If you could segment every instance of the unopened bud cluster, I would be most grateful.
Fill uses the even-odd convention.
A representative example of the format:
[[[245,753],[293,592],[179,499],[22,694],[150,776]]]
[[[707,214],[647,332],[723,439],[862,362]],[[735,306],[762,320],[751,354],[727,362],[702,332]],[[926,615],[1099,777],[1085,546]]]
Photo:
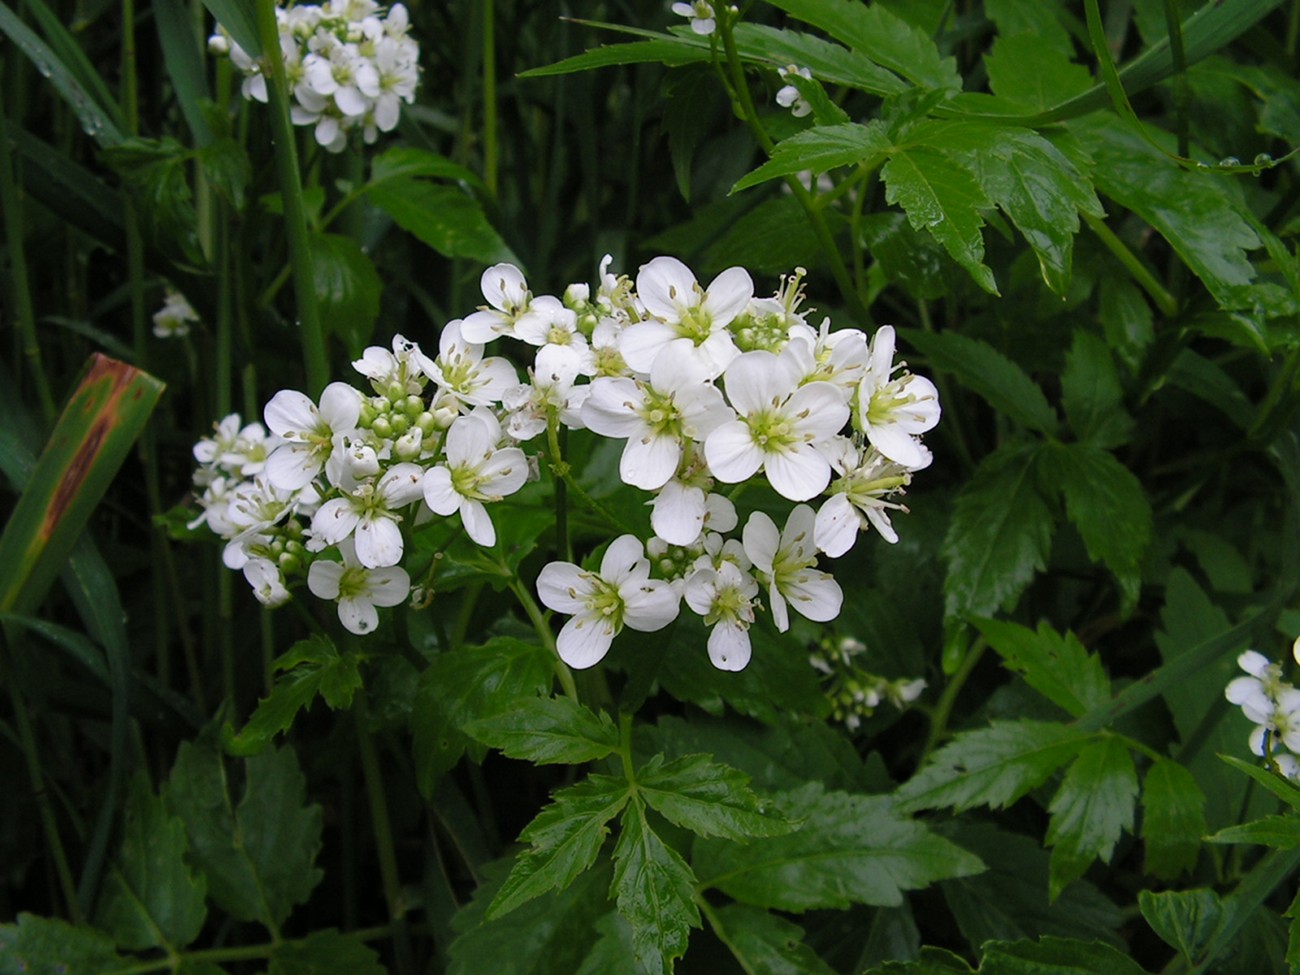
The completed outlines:
[[[923,678],[901,678],[892,680],[872,673],[864,668],[860,659],[867,649],[863,643],[850,637],[826,638],[809,658],[811,664],[823,677],[823,691],[831,702],[833,719],[844,724],[849,731],[857,730],[864,719],[872,716],[881,704],[887,702],[899,710],[904,709],[921,695],[928,683]]]

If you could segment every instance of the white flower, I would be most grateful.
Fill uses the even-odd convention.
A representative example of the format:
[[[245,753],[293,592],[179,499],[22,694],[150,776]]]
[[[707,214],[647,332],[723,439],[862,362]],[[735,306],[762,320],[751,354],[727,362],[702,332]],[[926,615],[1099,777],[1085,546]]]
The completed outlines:
[[[261,424],[256,422],[241,426],[240,414],[230,414],[214,425],[214,437],[201,439],[195,445],[192,452],[195,459],[200,465],[211,465],[229,474],[250,477],[260,473],[264,467],[268,451],[278,444],[277,440],[268,439],[265,429]]]
[[[668,346],[655,360],[648,382],[624,378],[603,378],[594,381],[582,411],[587,428],[611,438],[627,438],[620,462],[620,476],[625,483],[651,491],[664,486],[678,470],[686,443],[702,441],[715,428],[735,416],[720,392],[709,381],[708,369],[695,357],[689,345]]]
[[[398,334],[392,339],[392,351],[376,346],[366,348],[361,358],[352,362],[353,368],[369,379],[378,394],[394,396],[420,394],[424,388],[426,377],[431,374],[432,362],[420,349],[419,345]]]
[[[343,626],[353,634],[363,635],[374,630],[378,624],[377,607],[396,606],[405,600],[410,591],[410,580],[406,570],[396,566],[373,569],[360,565],[350,539],[345,539],[339,545],[343,563],[326,560],[314,560],[308,572],[308,588],[318,598],[338,601],[338,615]]]
[[[932,457],[916,437],[937,425],[941,414],[937,389],[930,380],[907,373],[892,381],[895,334],[892,326],[882,326],[872,340],[868,370],[857,390],[856,426],[883,455],[912,470],[927,467]]]
[[[783,633],[789,626],[787,599],[801,615],[815,622],[829,622],[837,617],[842,606],[843,594],[838,584],[830,574],[812,568],[816,563],[817,551],[814,541],[814,512],[809,506],[800,504],[793,509],[779,535],[772,519],[761,511],[752,513],[743,530],[744,548],[759,578],[768,588],[768,600],[777,629]]]
[[[789,500],[804,501],[816,496],[830,481],[830,463],[814,446],[837,434],[849,417],[849,410],[840,391],[830,383],[814,382],[798,387],[799,376],[792,360],[762,350],[739,355],[728,367],[724,377],[727,395],[740,418],[715,428],[705,442],[705,455],[713,475],[727,483],[739,483],[763,469],[774,489]]]
[[[733,267],[721,272],[706,289],[701,289],[692,272],[678,259],[664,256],[655,258],[640,269],[636,284],[637,294],[651,318],[631,325],[621,334],[620,347],[624,358],[631,368],[642,373],[650,373],[655,358],[664,347],[674,341],[685,339],[695,348],[697,357],[707,365],[711,376],[718,376],[738,352],[728,326],[753,298],[753,281],[745,268]]]
[[[830,331],[830,319],[824,319],[817,333],[807,325],[797,324],[790,327],[788,352],[798,358],[804,374],[802,382],[823,381],[830,382],[850,393],[854,391],[866,373],[870,355],[866,336],[862,331],[852,328]]]
[[[706,36],[712,34],[716,28],[716,15],[711,0],[692,0],[692,2],[674,2],[671,9],[673,13],[690,19],[690,26],[693,32],[699,35]]]
[[[727,671],[740,671],[747,665],[751,656],[749,629],[755,618],[753,601],[758,591],[758,583],[731,561],[723,561],[717,568],[704,567],[697,570],[685,581],[683,598],[691,609],[704,618],[705,624],[712,627],[707,646],[710,658],[716,668]]]
[[[153,324],[153,334],[158,338],[183,337],[189,334],[191,323],[199,322],[199,316],[182,294],[169,287],[166,290],[163,307],[152,315]]]
[[[707,491],[712,485],[712,478],[704,478],[706,486],[696,483],[696,478],[677,478],[666,483],[652,502],[651,525],[657,536],[674,545],[690,545],[707,529],[720,532],[730,531],[738,522],[734,505],[727,497]]]
[[[571,615],[558,636],[557,647],[561,659],[569,666],[580,669],[591,667],[606,655],[614,638],[625,626],[641,632],[656,632],[677,617],[679,605],[678,596],[666,581],[649,579],[650,565],[644,556],[642,544],[635,536],[628,534],[615,539],[606,551],[598,573],[586,571],[569,562],[551,562],[538,574],[537,589],[542,602],[552,610]]]
[[[428,364],[427,374],[447,393],[469,407],[490,405],[500,401],[507,390],[517,384],[518,378],[514,368],[506,359],[499,357],[483,358],[484,345],[464,339],[461,320],[453,320],[445,326],[440,336],[438,358]]]
[[[412,463],[400,463],[391,467],[375,484],[365,483],[349,494],[326,501],[314,515],[311,528],[313,534],[327,545],[338,545],[349,536],[353,538],[357,560],[366,568],[378,568],[396,565],[402,558],[404,543],[398,523],[402,520],[396,510],[419,500],[423,496],[422,483],[425,473],[419,465]]]
[[[834,469],[842,475],[831,487],[832,495],[818,511],[815,526],[816,545],[828,556],[836,558],[846,553],[855,543],[859,531],[873,526],[885,540],[892,544],[899,540],[887,514],[890,509],[906,512],[906,506],[886,499],[901,492],[911,481],[911,471],[885,457],[875,447],[860,448],[845,437],[836,437],[825,450]]]
[[[455,420],[445,438],[446,463],[429,469],[423,478],[423,497],[434,513],[446,516],[458,510],[467,533],[478,545],[491,546],[496,542],[495,529],[483,503],[498,501],[522,488],[528,474],[528,463],[523,451],[516,447],[497,449],[501,435],[500,426],[489,412],[477,412]]]
[[[281,390],[271,399],[264,411],[266,426],[284,442],[266,459],[266,475],[278,486],[290,490],[302,487],[313,479],[333,453],[336,436],[349,434],[356,430],[361,408],[361,395],[356,389],[344,383],[336,382],[327,386],[322,395],[319,408],[303,393],[291,390]]]
[[[520,270],[509,263],[500,263],[485,270],[479,279],[482,293],[489,306],[466,316],[461,325],[461,332],[466,342],[485,343],[501,335],[514,336],[521,321],[526,331],[546,330],[552,321],[568,313],[560,301],[552,296],[533,297]]]
[[[791,83],[781,88],[777,93],[775,97],[777,104],[784,108],[790,109],[793,116],[797,118],[804,117],[812,112],[812,106],[801,94],[798,88]],[[784,79],[792,75],[796,75],[805,79],[812,80],[811,70],[806,67],[799,68],[792,64],[778,69],[779,76]]]
[[[243,574],[258,601],[269,608],[281,606],[290,599],[290,594],[284,583],[283,576],[277,564],[269,559],[261,557],[250,557],[243,567]]]
[[[557,410],[561,423],[571,429],[581,429],[584,425],[581,413],[582,406],[590,392],[590,386],[574,386],[579,371],[579,362],[568,350],[555,346],[545,346],[538,351],[533,368],[530,372],[531,383],[510,388],[502,395],[502,404],[509,413],[506,423],[506,432],[517,441],[528,440],[546,431],[549,411]]]

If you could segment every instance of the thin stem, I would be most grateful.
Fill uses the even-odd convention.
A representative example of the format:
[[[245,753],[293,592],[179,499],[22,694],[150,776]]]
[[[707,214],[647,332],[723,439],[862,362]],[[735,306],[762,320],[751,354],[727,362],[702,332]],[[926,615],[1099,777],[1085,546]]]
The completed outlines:
[[[619,717],[620,737],[620,757],[624,776],[630,786],[635,786],[636,780],[631,747],[631,739],[634,715],[630,713],[621,713]]]
[[[511,576],[508,586],[517,597],[543,643],[554,655],[556,673],[565,695],[575,702],[580,700],[572,673],[560,657],[555,639],[545,615],[528,589],[517,577]]]
[[[1178,0],[1164,0],[1164,10],[1174,72],[1172,79],[1172,101],[1176,123],[1178,155],[1185,158],[1190,155],[1190,143],[1188,113],[1188,106],[1190,102],[1190,92],[1187,77],[1187,61],[1181,21],[1178,9]]]
[[[863,328],[871,327],[873,320],[854,284],[853,279],[836,244],[815,197],[795,176],[789,175],[785,180],[795,198],[800,204],[829,263],[832,274],[852,314]],[[770,157],[774,150],[774,143],[761,123],[744,75],[744,67],[736,48],[733,33],[733,20],[731,15],[719,12],[718,27],[732,80],[733,99],[742,112],[744,120],[766,155]]]
[[[494,31],[494,0],[482,0],[483,29],[482,34],[484,125],[483,139],[484,151],[484,181],[494,200],[498,193],[498,158],[496,65]]]
[[[987,641],[980,636],[971,647],[962,662],[945,687],[940,699],[931,715],[929,734],[917,764],[920,768],[946,734],[948,721],[957,698],[964,685],[971,675],[987,647]]]
[[[1083,212],[1083,219],[1098,238],[1120,262],[1135,280],[1148,294],[1166,317],[1172,317],[1177,311],[1177,301],[1142,263],[1138,258],[1110,229],[1103,220]]]
[[[572,542],[569,535],[567,514],[568,504],[566,478],[562,476],[554,480],[555,492],[556,534],[562,560],[573,562]],[[548,417],[547,436],[552,459],[551,467],[553,472],[562,469],[568,474],[568,466],[561,437],[567,437],[567,430],[560,432],[557,412],[552,409]]]
[[[324,332],[316,300],[311,252],[294,132],[290,117],[288,84],[280,46],[275,0],[256,0],[257,25],[262,46],[277,167],[294,281],[298,319],[302,332],[302,343],[309,395],[318,396],[328,382],[329,374]]]

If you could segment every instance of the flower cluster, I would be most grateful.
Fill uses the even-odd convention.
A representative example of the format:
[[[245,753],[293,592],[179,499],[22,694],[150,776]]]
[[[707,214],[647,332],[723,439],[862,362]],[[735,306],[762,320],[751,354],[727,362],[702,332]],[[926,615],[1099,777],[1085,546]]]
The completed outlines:
[[[1249,650],[1238,656],[1238,664],[1248,675],[1233,679],[1226,687],[1225,694],[1229,702],[1241,707],[1246,717],[1256,725],[1249,736],[1249,745],[1253,753],[1264,758],[1287,778],[1300,781],[1300,690],[1282,679],[1281,665],[1274,663],[1257,651]],[[1300,638],[1293,645],[1293,655],[1300,664]]]
[[[314,126],[316,141],[330,152],[342,152],[350,132],[359,128],[368,144],[397,126],[402,102],[412,103],[419,78],[419,46],[409,35],[408,9],[399,2],[384,10],[375,0],[328,0],[323,5],[303,4],[276,8],[281,50],[293,99],[291,114],[294,125]],[[244,74],[243,97],[266,103],[268,96],[264,65],[245,52],[219,24],[208,43],[211,52],[229,55],[233,64]]]
[[[685,265],[672,257],[656,257],[640,269],[635,281],[610,273],[607,256],[596,285],[572,284],[561,296],[533,295],[519,269],[500,263],[482,274],[483,308],[443,328],[436,357],[399,335],[389,349],[372,347],[352,365],[371,384],[372,396],[341,382],[327,387],[318,404],[295,390],[277,392],[265,409],[265,429],[230,418],[196,448],[205,523],[227,540],[226,564],[242,569],[264,603],[283,600],[292,576],[305,573],[310,592],[338,602],[340,619],[353,632],[368,632],[378,623],[375,608],[402,602],[412,584],[401,564],[410,527],[435,516],[458,518],[466,536],[486,547],[497,542],[490,506],[519,491],[540,467],[526,447],[543,435],[553,455],[561,426],[621,441],[620,480],[648,494],[650,537],[627,531],[609,544],[596,569],[554,561],[540,572],[537,590],[544,605],[569,617],[558,637],[558,653],[570,666],[587,667],[602,659],[620,630],[656,631],[675,619],[684,605],[709,627],[708,651],[716,667],[738,671],[750,658],[749,628],[764,607],[779,630],[789,629],[791,610],[817,623],[835,619],[844,593],[817,560],[846,553],[864,529],[896,542],[889,515],[903,506],[895,499],[932,457],[919,438],[939,420],[938,395],[930,381],[898,369],[892,327],[868,337],[857,329],[812,328],[801,311],[803,270],[790,274],[773,297],[758,297],[745,269],[730,267],[703,288]],[[782,524],[759,509],[742,521],[724,487],[761,479],[790,504]],[[530,352],[525,382],[506,358],[486,355],[487,343],[512,339]]]
[[[152,316],[154,336],[160,338],[181,338],[188,335],[192,324],[199,322],[199,317],[184,295],[168,286],[165,293],[163,306]]]
[[[823,688],[832,705],[832,717],[845,725],[850,732],[860,728],[863,719],[871,717],[879,706],[886,701],[901,711],[919,697],[928,684],[923,678],[901,678],[893,680],[871,673],[861,665],[860,659],[867,649],[862,642],[850,637],[825,638],[809,658],[811,664],[823,676]]]

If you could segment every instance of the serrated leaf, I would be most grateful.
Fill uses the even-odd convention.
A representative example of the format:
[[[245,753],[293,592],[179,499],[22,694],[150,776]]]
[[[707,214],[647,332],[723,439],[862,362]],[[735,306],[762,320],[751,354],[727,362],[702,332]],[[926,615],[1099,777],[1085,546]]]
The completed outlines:
[[[954,59],[941,57],[933,39],[883,6],[875,5],[867,6],[852,0],[771,0],[772,4],[801,20],[824,31],[853,50],[863,54],[921,87],[960,90],[961,84]]]
[[[1044,569],[1055,519],[1038,486],[1037,468],[1041,449],[1038,445],[1012,445],[1002,448],[984,459],[955,502],[953,517],[942,549],[949,566],[945,584],[945,617],[989,616],[1013,604],[1038,571]]]
[[[1071,428],[1078,439],[1100,449],[1114,448],[1126,442],[1132,429],[1132,420],[1123,408],[1123,392],[1118,373],[1106,342],[1086,331],[1077,330],[1062,376],[1062,403]]]
[[[1223,907],[1217,894],[1211,890],[1202,888],[1193,890],[1157,892],[1145,890],[1139,892],[1138,901],[1142,914],[1152,928],[1166,943],[1182,952],[1189,965],[1195,962],[1216,932],[1223,918]]]
[[[1028,428],[1049,435],[1055,435],[1058,425],[1058,419],[1042,390],[1020,366],[986,342],[953,332],[934,333],[911,329],[902,329],[900,335],[924,354],[932,367],[952,374],[965,386],[978,394],[995,409]]]
[[[973,173],[948,155],[925,146],[914,146],[893,151],[882,167],[881,175],[886,187],[886,202],[901,206],[913,228],[928,231],[942,244],[953,259],[968,271],[981,288],[993,295],[999,294],[992,271],[984,264],[983,218],[980,212],[994,205]]]
[[[151,139],[133,136],[103,150],[101,157],[123,179],[140,211],[140,229],[146,240],[156,248],[180,248],[185,259],[196,266],[205,263],[196,232],[197,218],[188,179],[188,163],[195,153],[172,138]]]
[[[1071,61],[1067,52],[1044,43],[1038,32],[1018,34],[1003,32],[983,59],[992,93],[1031,112],[1043,112],[1086,92],[1092,87],[1092,77],[1087,68]],[[1013,2],[1003,4],[1003,9],[1038,17],[1047,9],[1046,5],[1021,3]]]
[[[89,927],[76,927],[61,920],[20,913],[16,923],[0,925],[0,975],[112,975],[133,970],[133,962],[116,954],[112,940],[101,932]]]
[[[1029,685],[1057,704],[1075,718],[1110,700],[1111,695],[1110,682],[1097,655],[1088,653],[1072,632],[1060,635],[1044,622],[1040,624],[1036,632],[1020,625],[1004,621],[976,619],[974,624],[1004,660],[1008,668],[1020,674]]]
[[[631,924],[633,949],[639,970],[650,975],[671,975],[674,960],[685,954],[691,927],[700,927],[699,911],[694,899],[696,877],[689,865],[650,828],[645,816],[645,807],[639,798],[633,798],[621,820],[621,832],[614,850],[614,876],[610,892],[616,896],[619,913]]]
[[[269,975],[387,975],[387,970],[380,962],[376,952],[355,937],[330,929],[316,931],[301,940],[285,941],[275,946],[269,960]]]
[[[756,273],[785,274],[791,266],[800,263],[815,267],[820,265],[824,259],[816,233],[809,222],[800,202],[792,196],[783,194],[761,202],[736,220],[727,222],[724,231],[705,249],[703,259],[706,265],[721,267],[740,265]],[[828,230],[835,235],[847,224],[843,216],[831,208],[823,212]]]
[[[471,170],[438,153],[410,146],[396,146],[375,157],[371,165],[371,173],[368,186],[374,186],[391,180],[405,178],[433,178],[462,182],[480,189],[486,189],[481,178]]]
[[[1079,878],[1096,857],[1108,863],[1122,831],[1132,829],[1138,788],[1136,773],[1128,746],[1118,739],[1106,736],[1085,746],[1069,769],[1049,808],[1051,814],[1046,841],[1052,848],[1050,889],[1053,900],[1068,883]]]
[[[202,0],[204,5],[218,23],[225,28],[235,42],[253,59],[259,58],[263,51],[256,25],[255,0]]]
[[[716,922],[721,929],[719,934],[745,971],[767,975],[835,975],[834,970],[822,960],[810,946],[804,943],[804,930],[789,921],[765,911],[742,904],[730,904],[715,912]]]
[[[1201,280],[1222,309],[1250,308],[1249,286],[1256,272],[1245,253],[1262,245],[1245,216],[1246,206],[1222,178],[1208,172],[1187,171],[1179,168],[1115,115],[1098,113],[1070,124],[1077,135],[1086,140],[1096,163],[1094,178],[1100,191],[1144,220],[1167,240],[1191,271]]]
[[[607,893],[610,874],[608,862],[602,862],[561,890],[547,893],[494,922],[486,919],[487,906],[494,900],[508,865],[504,860],[487,865],[485,882],[474,893],[472,900],[452,917],[452,926],[458,935],[449,947],[448,975],[571,975],[593,947],[599,920],[612,912]],[[601,970],[600,975],[608,971],[631,971],[627,968]]]
[[[551,653],[539,644],[499,636],[480,647],[468,647],[438,654],[421,676],[412,718],[417,786],[427,798],[440,777],[459,760],[469,739],[461,729],[472,720],[506,712],[524,700],[550,691],[554,673]]]
[[[354,693],[363,687],[356,655],[340,654],[329,636],[317,634],[299,642],[274,662],[273,669],[284,673],[276,682],[269,696],[262,699],[244,728],[223,742],[230,754],[246,756],[258,753],[277,735],[290,728],[299,710],[309,707],[319,694],[333,710],[350,708]]]
[[[211,142],[198,149],[196,154],[208,181],[218,189],[237,212],[244,208],[246,190],[252,178],[251,163],[245,148],[232,138],[226,137]]]
[[[1146,848],[1145,867],[1148,872],[1167,880],[1195,866],[1199,853],[1201,838],[1206,833],[1205,796],[1192,774],[1178,762],[1160,758],[1147,770],[1143,784],[1141,834]]]
[[[397,178],[367,186],[366,194],[371,203],[388,213],[398,225],[439,253],[452,258],[468,258],[484,264],[508,262],[519,266],[520,262],[489,222],[480,204],[459,188],[410,178]]]
[[[291,749],[269,750],[245,761],[245,788],[238,806],[234,807],[220,756],[209,747],[183,742],[165,793],[168,806],[184,820],[194,861],[204,872],[213,901],[239,920],[255,920],[277,930],[295,905],[304,902],[323,875],[313,864],[321,843],[321,808],[304,805],[305,781]]]
[[[1155,338],[1154,315],[1151,306],[1142,292],[1126,275],[1106,274],[1099,281],[1099,318],[1102,323],[1108,347],[1116,353],[1132,371],[1136,369],[1143,354]]]
[[[1296,810],[1300,810],[1300,788],[1290,780],[1282,777],[1271,771],[1228,755],[1220,755],[1219,759],[1245,774]]]
[[[984,946],[984,954],[980,970],[983,975],[1146,975],[1145,970],[1124,953],[1104,943],[1046,937],[1036,941],[1006,942],[993,942]]]
[[[661,754],[656,756],[636,772],[637,790],[649,806],[677,825],[705,837],[719,836],[741,841],[752,837],[781,835],[791,831],[795,824],[767,811],[767,803],[760,800],[749,787],[749,777],[733,768],[714,762],[711,755],[695,754],[665,763]]]
[[[605,712],[597,713],[566,697],[554,698],[526,698],[520,706],[502,714],[471,721],[464,725],[465,732],[483,743],[500,750],[509,757],[531,761],[537,764],[581,764],[605,757],[620,748],[619,730]]]
[[[1069,444],[1056,443],[1047,445],[1043,456],[1044,474],[1058,485],[1065,500],[1066,513],[1082,537],[1090,558],[1104,563],[1114,574],[1123,593],[1125,605],[1131,607],[1136,604],[1141,584],[1141,564],[1153,534],[1153,519],[1150,504],[1139,480],[1111,454],[1089,444],[1075,443]]]
[[[862,164],[871,169],[878,165],[893,144],[883,123],[877,120],[864,125],[856,123],[815,126],[780,142],[774,147],[772,158],[738,181],[732,188],[733,193],[777,177],[808,171],[818,175],[839,167]]]
[[[939,880],[978,873],[985,867],[978,858],[904,815],[890,797],[824,792],[819,783],[808,783],[804,788],[773,797],[774,808],[785,818],[803,822],[798,829],[783,836],[756,839],[743,846],[720,840],[697,842],[694,861],[704,886],[716,887],[741,902],[756,906],[796,912],[824,908],[844,908],[856,903],[894,907],[902,902],[903,891],[921,889]]]
[[[994,721],[986,728],[960,733],[948,744],[941,748],[915,776],[898,789],[901,810],[910,811],[951,806],[958,812],[977,806],[1006,807],[1042,783],[1059,768],[1074,758],[1093,738],[1092,734],[1062,724],[1021,719],[1017,721]]]
[[[312,231],[309,238],[314,288],[323,324],[328,334],[338,335],[352,356],[360,356],[370,339],[378,315],[382,283],[372,260],[351,237]]]
[[[915,961],[903,962],[891,961],[870,969],[862,975],[971,975],[972,970],[965,960],[949,951],[925,945],[921,950],[919,958]]]
[[[596,922],[595,928],[602,935],[584,959],[575,975],[606,975],[613,972],[631,972],[636,964],[631,925],[614,910]]]
[[[1205,838],[1207,842],[1222,843],[1243,843],[1258,844],[1286,850],[1293,849],[1300,845],[1300,817],[1293,815],[1275,815],[1235,826],[1225,828]]]
[[[492,921],[551,889],[563,889],[592,866],[609,830],[606,824],[623,809],[629,798],[627,783],[621,779],[595,773],[577,784],[556,792],[550,805],[546,806],[521,833],[520,840],[532,845],[521,854],[487,911],[487,918]]]
[[[183,821],[170,813],[162,799],[153,795],[143,775],[135,780],[125,814],[121,854],[115,867],[106,877],[97,914],[97,925],[111,933],[120,947],[139,951],[164,945],[170,949],[183,949],[198,936],[206,918],[206,883],[202,874],[195,874],[185,860],[188,845]]]

